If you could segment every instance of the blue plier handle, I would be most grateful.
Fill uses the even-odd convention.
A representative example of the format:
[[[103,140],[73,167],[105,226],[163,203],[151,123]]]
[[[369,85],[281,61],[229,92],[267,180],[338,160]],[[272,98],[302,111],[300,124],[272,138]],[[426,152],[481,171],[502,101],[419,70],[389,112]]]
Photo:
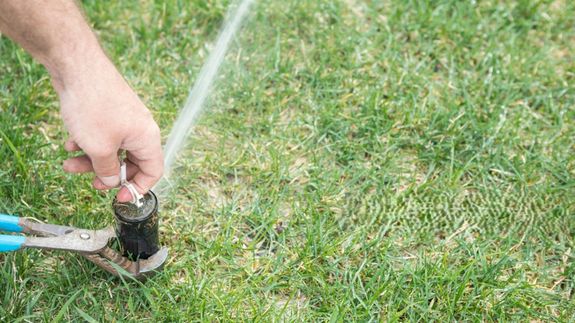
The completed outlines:
[[[32,248],[63,250],[84,253],[96,253],[107,247],[109,241],[116,236],[113,228],[108,228],[101,230],[85,230],[67,226],[39,223],[31,221],[25,218],[4,214],[0,214],[0,231],[20,233],[28,234],[33,236],[13,235],[0,235],[0,252],[5,252],[17,250],[25,247]]]
[[[21,248],[25,241],[25,237],[18,235],[0,235],[0,252],[14,251]],[[20,217],[3,214],[0,214],[0,231],[13,232],[22,232],[24,229],[20,222]]]

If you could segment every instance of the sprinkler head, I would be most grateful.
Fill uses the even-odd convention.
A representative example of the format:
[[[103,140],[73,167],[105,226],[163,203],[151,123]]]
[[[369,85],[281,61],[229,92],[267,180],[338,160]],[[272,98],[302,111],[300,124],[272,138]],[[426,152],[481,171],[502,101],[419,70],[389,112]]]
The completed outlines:
[[[116,220],[116,235],[119,242],[122,255],[139,266],[130,272],[145,275],[150,272],[156,271],[161,269],[168,255],[166,248],[160,248],[159,241],[158,222],[158,201],[156,196],[151,190],[143,196],[141,206],[129,202],[125,203],[114,200],[113,205],[114,213]]]

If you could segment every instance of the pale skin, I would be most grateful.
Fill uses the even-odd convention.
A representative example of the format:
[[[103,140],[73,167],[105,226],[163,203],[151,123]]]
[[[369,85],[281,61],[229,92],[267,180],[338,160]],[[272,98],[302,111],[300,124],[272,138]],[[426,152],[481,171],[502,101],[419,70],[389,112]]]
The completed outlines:
[[[0,31],[20,45],[47,69],[60,100],[61,115],[70,137],[63,145],[68,152],[83,151],[84,155],[70,158],[64,161],[63,167],[66,172],[75,173],[95,172],[93,186],[100,191],[118,187],[120,182],[118,153],[124,149],[127,153],[127,171],[129,180],[141,194],[146,193],[161,177],[163,170],[163,162],[160,131],[150,112],[123,78],[101,48],[95,35],[86,22],[75,2],[70,0],[0,0]],[[132,199],[130,192],[123,186],[117,193],[118,200],[124,202]]]

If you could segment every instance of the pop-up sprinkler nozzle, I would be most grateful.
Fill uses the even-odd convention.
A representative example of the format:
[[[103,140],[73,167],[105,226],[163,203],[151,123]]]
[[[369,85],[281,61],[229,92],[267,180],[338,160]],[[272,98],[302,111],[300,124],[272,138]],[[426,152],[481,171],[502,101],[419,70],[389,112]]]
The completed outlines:
[[[121,203],[116,200],[113,203],[113,208],[116,221],[116,234],[119,240],[123,255],[134,261],[138,259],[146,259],[159,251],[158,222],[158,201],[156,195],[150,191],[143,196],[140,207],[129,202],[125,203]]]

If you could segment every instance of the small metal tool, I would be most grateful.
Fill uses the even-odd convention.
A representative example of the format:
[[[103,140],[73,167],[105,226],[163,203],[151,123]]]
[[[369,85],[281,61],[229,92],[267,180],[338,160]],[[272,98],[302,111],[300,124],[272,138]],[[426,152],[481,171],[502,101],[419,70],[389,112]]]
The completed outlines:
[[[33,248],[70,251],[78,253],[113,275],[120,276],[124,273],[118,267],[123,269],[131,276],[141,281],[156,272],[161,270],[168,255],[168,249],[163,247],[146,259],[138,259],[132,260],[124,256],[109,246],[110,242],[116,238],[116,231],[112,226],[101,230],[86,230],[73,227],[39,223],[20,217],[0,214],[0,231],[12,232],[29,234],[34,236],[10,235],[0,235],[0,252],[6,252],[26,248]]]

